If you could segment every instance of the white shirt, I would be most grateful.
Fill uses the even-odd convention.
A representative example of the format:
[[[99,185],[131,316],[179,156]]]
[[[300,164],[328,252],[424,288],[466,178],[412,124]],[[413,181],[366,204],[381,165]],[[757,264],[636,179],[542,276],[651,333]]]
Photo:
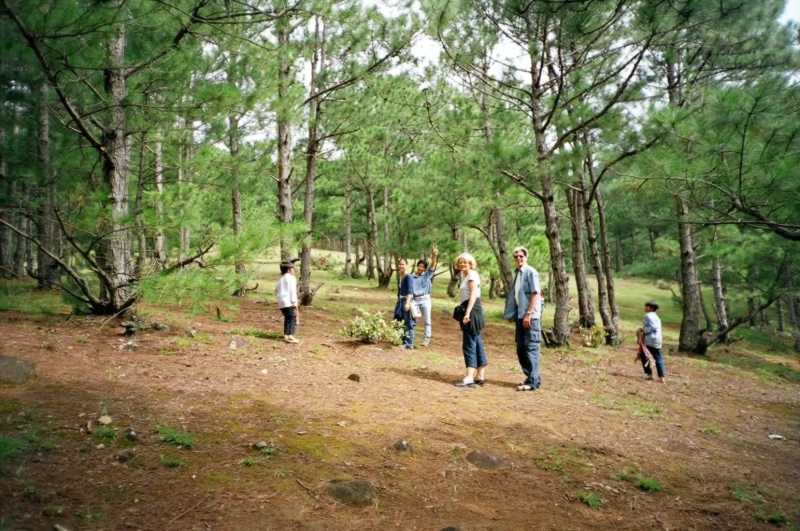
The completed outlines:
[[[470,298],[469,281],[475,281],[475,286],[477,298],[480,298],[481,294],[480,287],[480,277],[476,270],[470,270],[467,276],[463,278],[463,280],[460,286],[459,294],[460,302],[466,301]]]
[[[297,281],[295,276],[289,273],[286,273],[280,277],[276,285],[275,294],[279,308],[293,307],[298,305],[297,286]]]

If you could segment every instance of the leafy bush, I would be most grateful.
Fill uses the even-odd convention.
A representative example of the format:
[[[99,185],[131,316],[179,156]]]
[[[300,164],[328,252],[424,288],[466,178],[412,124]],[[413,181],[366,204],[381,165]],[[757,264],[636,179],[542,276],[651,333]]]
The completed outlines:
[[[599,325],[596,325],[589,329],[583,328],[579,329],[583,344],[586,347],[597,348],[604,342],[606,333],[603,327]]]
[[[5,436],[0,436],[0,462],[5,461],[9,461],[21,456],[25,450],[25,442],[19,439]]]
[[[361,315],[354,318],[349,327],[340,330],[342,335],[356,339],[360,342],[369,344],[386,341],[399,346],[402,342],[403,330],[403,323],[395,320],[388,323],[382,317],[380,312],[370,313],[360,309]]]
[[[331,270],[333,267],[331,254],[327,255],[322,255],[312,256],[311,261],[311,267],[322,270],[327,271]]]

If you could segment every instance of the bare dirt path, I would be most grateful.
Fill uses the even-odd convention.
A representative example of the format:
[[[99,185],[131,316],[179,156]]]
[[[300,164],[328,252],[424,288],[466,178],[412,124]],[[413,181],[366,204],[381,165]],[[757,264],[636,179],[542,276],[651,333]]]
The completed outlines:
[[[618,349],[543,351],[543,389],[522,394],[514,389],[520,378],[510,329],[491,324],[484,333],[491,366],[485,388],[457,389],[452,385],[464,372],[457,324],[436,310],[432,346],[410,352],[386,345],[358,345],[337,334],[347,321],[333,313],[311,309],[303,313],[298,346],[248,335],[247,331],[278,332],[280,313],[246,298],[235,323],[185,315],[177,309],[152,308],[148,319],[169,323],[171,331],[138,333],[139,352],[121,351],[122,330],[97,318],[36,317],[0,312],[0,353],[34,360],[38,367],[38,379],[26,385],[0,387],[0,435],[27,441],[23,456],[0,463],[0,529],[52,529],[56,522],[70,529],[281,530],[441,529],[451,525],[463,530],[548,529],[770,529],[783,518],[797,526],[800,477],[798,381],[763,378],[722,364],[675,355],[667,355],[668,385],[642,381],[632,345]],[[354,509],[330,499],[321,491],[331,479],[363,479],[376,485],[377,503]],[[157,424],[191,432],[194,449],[170,447],[152,430]],[[503,458],[507,466],[494,472],[476,468],[465,457],[478,449]],[[107,412],[117,437],[100,439],[96,419]],[[413,444],[413,453],[397,453],[391,445],[401,439]],[[132,444],[121,436],[127,426],[139,433],[142,441]],[[117,455],[128,448],[136,458],[121,464]],[[250,448],[257,441],[268,443],[264,454]],[[232,331],[245,346],[231,350]],[[580,499],[602,501],[596,509]],[[84,430],[91,419],[94,433]]]

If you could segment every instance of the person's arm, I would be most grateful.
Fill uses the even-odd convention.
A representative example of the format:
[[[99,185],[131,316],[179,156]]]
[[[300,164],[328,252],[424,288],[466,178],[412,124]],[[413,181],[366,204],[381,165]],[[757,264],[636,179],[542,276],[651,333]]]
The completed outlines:
[[[405,298],[404,311],[409,313],[411,306],[411,301],[413,297],[411,282],[411,276],[407,274],[402,281],[401,287],[401,291],[405,292]]]
[[[534,292],[530,298],[528,307],[525,315],[523,319],[523,328],[530,328],[530,323],[534,312],[536,307],[537,307],[538,301],[541,297],[541,290],[536,279],[536,275],[532,273],[533,279],[532,278],[533,288]]]
[[[438,248],[435,244],[432,249],[432,259],[428,269],[433,272],[436,268],[438,263]]]
[[[648,335],[652,333],[656,332],[657,329],[653,322],[650,318],[649,313],[645,315],[642,329],[645,335]]]
[[[470,294],[467,307],[463,321],[465,325],[470,322],[470,318],[471,312],[477,298],[477,282],[474,280],[468,280],[468,286]]]

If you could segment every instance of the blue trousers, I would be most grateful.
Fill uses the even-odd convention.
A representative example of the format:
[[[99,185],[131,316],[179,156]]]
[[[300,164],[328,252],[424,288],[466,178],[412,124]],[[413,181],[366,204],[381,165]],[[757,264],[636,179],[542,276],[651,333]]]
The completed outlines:
[[[523,319],[515,319],[515,339],[517,356],[522,370],[526,377],[524,384],[533,387],[535,390],[541,386],[541,380],[539,371],[540,359],[541,337],[541,324],[539,319],[531,319],[530,324],[530,328],[524,328],[523,323]]]
[[[663,360],[662,349],[655,347],[647,346],[648,351],[650,352],[654,359],[656,364],[656,368],[658,377],[663,378],[665,375],[664,365]],[[652,368],[647,363],[647,359],[644,355],[639,359],[641,359],[644,371],[648,375],[652,375]]]
[[[296,328],[297,319],[296,318],[295,307],[287,307],[285,308],[279,308],[284,317],[284,335],[294,335]]]
[[[465,366],[473,368],[486,366],[488,363],[483,343],[481,334],[474,335],[470,332],[469,327],[462,326],[462,349],[465,361]]]

